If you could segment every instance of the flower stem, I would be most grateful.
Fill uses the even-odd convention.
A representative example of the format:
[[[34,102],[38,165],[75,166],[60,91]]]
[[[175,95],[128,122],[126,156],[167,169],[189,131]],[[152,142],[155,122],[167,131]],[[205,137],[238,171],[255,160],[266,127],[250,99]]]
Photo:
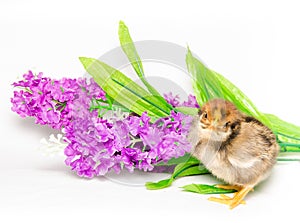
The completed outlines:
[[[133,148],[136,143],[138,142],[142,142],[142,139],[136,138],[132,138],[131,141],[131,147]]]

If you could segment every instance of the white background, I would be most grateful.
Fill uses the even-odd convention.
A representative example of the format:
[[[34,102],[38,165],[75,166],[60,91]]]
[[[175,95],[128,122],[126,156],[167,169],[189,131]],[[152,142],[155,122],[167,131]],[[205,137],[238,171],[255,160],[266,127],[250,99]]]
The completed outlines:
[[[48,157],[43,155],[37,150],[40,138],[48,136],[52,131],[46,127],[36,126],[31,119],[23,120],[10,111],[10,99],[13,91],[10,84],[28,70],[41,71],[53,78],[82,76],[84,71],[78,60],[78,56],[98,57],[118,45],[117,29],[119,20],[123,19],[129,27],[134,40],[161,40],[168,41],[184,46],[188,44],[207,65],[222,74],[242,89],[253,101],[261,111],[275,114],[295,124],[300,125],[299,106],[299,98],[300,18],[298,1],[155,1],[64,1],[30,1],[2,0],[0,4],[0,88],[1,105],[0,188],[0,222],[16,222],[21,220],[35,222],[49,222],[58,221],[79,222],[86,221],[101,222],[105,221],[134,222],[184,221],[189,222],[264,222],[274,220],[296,222],[300,216],[298,212],[300,167],[299,163],[276,165],[272,176],[246,198],[247,204],[230,211],[225,206],[207,201],[207,196],[181,192],[180,186],[191,183],[217,183],[211,176],[197,176],[177,180],[171,188],[158,191],[148,191],[140,184],[145,181],[163,179],[166,175],[156,174],[122,174],[118,179],[128,184],[120,184],[106,178],[99,177],[91,180],[80,179],[65,166],[63,156]],[[180,76],[175,78],[180,82]]]

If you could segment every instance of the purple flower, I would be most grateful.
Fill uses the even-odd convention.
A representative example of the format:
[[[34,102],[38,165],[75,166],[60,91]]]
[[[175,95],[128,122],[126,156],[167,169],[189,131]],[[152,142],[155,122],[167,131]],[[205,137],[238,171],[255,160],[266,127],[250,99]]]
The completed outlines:
[[[14,96],[11,100],[12,104],[12,110],[17,113],[22,117],[34,117],[37,124],[46,125],[56,129],[61,129],[64,134],[65,140],[68,144],[64,152],[66,156],[65,163],[80,176],[91,178],[95,176],[101,176],[112,170],[118,173],[124,168],[131,172],[137,169],[148,171],[152,171],[156,164],[160,162],[165,162],[174,157],[182,156],[190,150],[190,145],[187,140],[188,131],[192,121],[192,117],[183,114],[172,110],[169,116],[161,118],[152,123],[149,115],[145,111],[141,116],[127,115],[111,119],[106,119],[99,115],[102,111],[101,106],[97,107],[100,103],[106,103],[106,94],[96,83],[93,79],[84,79],[86,78],[73,79],[65,78],[58,80],[43,77],[42,73],[35,75],[31,71],[23,75],[24,79],[13,84],[14,87],[22,88],[18,91],[14,91]],[[167,101],[174,107],[180,106],[199,107],[194,96],[189,96],[188,101],[181,104],[179,101],[179,96],[174,96],[170,93],[165,95]]]
[[[127,147],[130,145],[131,141],[129,131],[129,126],[124,122],[120,120],[121,121],[116,121],[114,125],[113,126],[115,145],[116,148],[119,149],[124,148],[122,147]]]
[[[11,98],[11,103],[13,104],[12,111],[16,112],[18,114],[23,118],[29,116],[31,116],[31,112],[26,102],[26,98],[25,94],[23,90],[19,91],[14,91],[14,96],[15,97]]]
[[[160,141],[161,141],[164,134],[163,131],[155,126],[151,126],[153,127],[149,127],[147,131],[141,134],[140,135],[141,139],[143,140],[144,144],[150,146],[150,147],[154,147],[158,145]]]
[[[127,121],[127,126],[128,124],[129,131],[133,136],[137,136],[139,134],[140,130],[140,118],[136,116],[130,116]]]
[[[133,172],[140,159],[139,155],[141,152],[140,150],[132,148],[123,148],[121,154],[121,159],[124,165],[129,171],[129,172]]]
[[[190,94],[188,97],[188,101],[183,102],[182,106],[190,107],[195,108],[200,108],[200,107],[197,101],[196,102],[196,97]]]
[[[177,95],[173,96],[172,92],[171,92],[167,94],[164,94],[164,97],[167,102],[174,107],[179,107],[183,106],[185,107],[200,108],[200,107],[197,101],[196,102],[196,97],[190,94],[188,97],[188,101],[184,101],[183,103],[180,103],[180,99],[179,95]]]
[[[165,99],[168,103],[174,107],[178,107],[180,103],[179,98],[180,100],[179,95],[177,95],[173,96],[172,92],[170,92],[168,93],[163,95]]]
[[[129,116],[124,119],[116,120],[112,123],[102,118],[98,117],[96,113],[89,112],[83,117],[75,117],[71,124],[65,128],[65,136],[69,144],[65,150],[65,155],[67,156],[66,163],[68,165],[81,176],[90,177],[104,175],[112,169],[119,173],[122,166],[131,172],[136,168],[146,171],[151,171],[158,162],[163,161],[167,161],[172,158],[181,156],[190,150],[190,146],[186,139],[187,133],[187,128],[190,124],[191,119],[187,116],[180,113],[172,112],[170,116],[159,120],[158,122],[150,123],[150,118],[145,111],[141,117]],[[133,135],[130,123],[138,123],[135,126],[136,130]]]
[[[82,176],[90,178],[94,177],[95,173],[95,170],[92,168],[95,164],[94,159],[93,161],[91,157],[85,157],[81,156],[80,158],[76,159],[70,163],[70,165],[72,168],[72,170],[76,171],[78,175],[78,176]]]
[[[92,99],[100,99],[105,100],[105,92],[97,85],[93,79],[90,81],[86,79],[76,79],[64,78],[60,80],[56,80],[44,77],[42,73],[35,75],[30,71],[22,76],[24,79],[13,84],[14,87],[22,88],[20,91],[14,91],[14,96],[11,100],[12,104],[12,111],[16,112],[22,117],[26,117],[30,116],[35,118],[37,124],[48,125],[56,129],[60,129],[68,125],[74,116],[74,113],[79,112],[89,112]],[[84,95],[83,97],[79,97],[79,95]]]
[[[110,126],[103,122],[100,118],[91,116],[92,117],[85,117],[76,117],[65,129],[65,134],[66,140],[69,144],[65,150],[65,154],[67,157],[66,164],[70,166],[72,170],[76,171],[79,176],[90,177],[97,175],[104,175],[115,163],[113,157],[108,151],[108,149],[104,144],[109,141],[114,139],[111,133]]]

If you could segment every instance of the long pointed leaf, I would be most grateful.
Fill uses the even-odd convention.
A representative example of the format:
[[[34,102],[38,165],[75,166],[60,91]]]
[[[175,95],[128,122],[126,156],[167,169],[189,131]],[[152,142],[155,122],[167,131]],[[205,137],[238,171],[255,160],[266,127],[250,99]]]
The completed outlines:
[[[265,114],[265,116],[269,119],[272,124],[274,131],[276,130],[276,132],[281,133],[290,137],[294,137],[296,141],[297,140],[300,141],[300,127],[282,120],[276,116],[271,114]]]
[[[193,86],[196,93],[196,97],[200,105],[204,103],[213,98],[223,98],[232,102],[236,105],[239,110],[258,119],[268,126],[270,126],[268,119],[260,112],[258,110],[247,96],[238,88],[223,76],[206,67],[201,61],[194,57],[189,49],[186,56],[186,61],[189,72],[192,74],[194,83]]]
[[[239,109],[247,114],[252,116],[258,119],[266,125],[270,127],[271,129],[271,124],[268,119],[264,114],[259,111],[251,100],[236,86],[222,75],[212,71],[216,77],[221,88],[225,96],[225,99],[232,101],[238,108]]]
[[[120,43],[123,50],[125,54],[126,54],[134,69],[140,78],[143,78],[144,74],[143,66],[140,58],[137,52],[134,44],[130,35],[128,28],[123,21],[120,21],[119,24],[119,31],[118,31]]]
[[[188,49],[186,60],[187,66],[189,71],[193,77],[193,85],[196,96],[199,103],[204,103],[210,99],[216,97],[221,97],[232,102],[236,105],[238,109],[249,115],[253,116],[262,122],[272,130],[277,136],[281,147],[283,152],[291,152],[300,151],[300,127],[289,123],[284,121],[273,115],[266,114],[262,113],[257,109],[253,103],[242,91],[222,75],[214,71],[207,68],[203,63],[193,56],[190,50]]]
[[[218,85],[215,85],[216,89],[214,89],[210,86],[207,86],[212,82],[216,82],[215,78],[212,74],[211,76],[211,71],[202,63],[195,58],[192,54],[189,48],[186,56],[186,60],[188,71],[192,74],[193,80],[192,82],[193,84],[194,91],[197,92],[196,95],[197,100],[200,105],[206,102],[211,99],[216,98],[220,98],[223,96],[221,91]]]
[[[210,173],[204,166],[199,164],[199,161],[192,157],[188,160],[188,161],[180,163],[176,166],[170,178],[166,179],[156,182],[147,182],[145,185],[147,189],[152,190],[156,190],[165,188],[171,186],[174,180],[180,177],[208,174]]]
[[[147,189],[152,190],[156,190],[166,188],[172,185],[173,181],[180,177],[190,176],[197,175],[209,174],[210,173],[204,166],[197,164],[184,164],[182,165],[180,164],[176,166],[176,169],[170,178],[166,179],[156,182],[147,182],[145,185]]]
[[[169,179],[165,179],[157,182],[146,182],[146,184],[145,185],[148,190],[156,190],[163,189],[169,187],[173,183],[174,179],[172,178],[167,178]]]
[[[98,60],[91,58],[79,57],[80,60],[86,70],[94,79],[99,86],[112,98],[127,108],[136,113],[140,115],[144,112],[147,111],[150,116],[154,118],[158,118],[169,115],[169,110],[165,107],[160,107],[160,104],[157,103],[157,99],[146,91],[141,87],[123,74],[123,73]]]
[[[265,114],[265,115],[269,120],[272,125],[272,129],[275,133],[277,136],[277,140],[279,144],[281,147],[281,152],[300,152],[300,127],[282,120],[276,116],[271,114]]]
[[[231,190],[219,188],[212,185],[200,184],[190,184],[182,187],[184,190],[184,191],[196,193],[203,194],[219,194],[232,193],[237,191],[235,190]]]
[[[198,108],[186,107],[176,107],[176,111],[183,113],[187,115],[198,115],[196,114],[200,111],[199,110]]]
[[[195,158],[189,153],[185,153],[185,155],[177,158],[171,158],[167,163],[163,161],[159,162],[161,163],[156,164],[156,166],[171,166],[183,163],[188,163],[186,162],[193,163],[199,163],[199,160]]]
[[[123,21],[120,21],[119,24],[119,31],[118,31],[120,43],[123,50],[130,62],[138,76],[151,94],[155,96],[158,100],[170,109],[172,109],[171,105],[169,105],[156,89],[148,82],[145,76],[143,66],[134,44],[130,35],[128,28]]]

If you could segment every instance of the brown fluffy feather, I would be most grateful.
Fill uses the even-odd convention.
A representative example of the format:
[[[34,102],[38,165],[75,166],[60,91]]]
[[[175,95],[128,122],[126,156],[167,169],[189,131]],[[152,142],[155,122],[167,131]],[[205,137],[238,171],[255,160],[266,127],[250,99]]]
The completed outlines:
[[[266,178],[276,161],[279,149],[275,136],[270,129],[254,118],[247,116],[236,109],[232,103],[221,99],[214,99],[205,104],[200,111],[198,116],[195,116],[189,136],[189,141],[193,144],[192,155],[197,158],[217,177],[232,185],[247,186],[253,187]]]

